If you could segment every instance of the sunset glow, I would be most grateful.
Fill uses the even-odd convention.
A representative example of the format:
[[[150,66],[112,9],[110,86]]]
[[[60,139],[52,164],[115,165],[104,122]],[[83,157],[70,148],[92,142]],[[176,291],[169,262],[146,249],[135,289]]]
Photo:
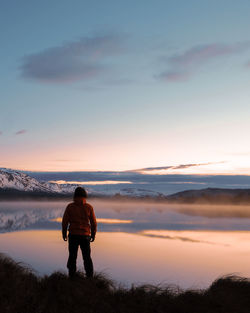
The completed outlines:
[[[35,310],[55,313],[104,312],[214,312],[227,313],[250,312],[250,140],[250,0],[212,0],[206,1],[188,0],[107,0],[103,1],[69,0],[15,1],[1,1],[0,20],[1,44],[0,107],[0,269],[5,297],[0,310],[15,313]]]
[[[102,271],[105,267],[105,273],[109,275],[112,271],[112,277],[117,281],[122,281],[129,284],[137,282],[160,283],[176,284],[184,288],[205,287],[220,276],[227,273],[235,273],[249,277],[250,273],[248,256],[250,252],[249,245],[250,236],[249,232],[187,232],[183,235],[206,240],[208,237],[212,244],[204,242],[188,242],[181,240],[171,240],[162,238],[143,236],[132,234],[103,232],[97,237],[93,254],[97,271]],[[12,255],[18,261],[25,262],[29,264],[41,274],[53,272],[55,268],[64,269],[67,256],[67,245],[62,240],[57,230],[36,230],[2,234],[0,240],[2,251]],[[78,267],[82,268],[82,262],[79,256]],[[50,258],[44,251],[49,251]],[[28,239],[30,245],[25,245]],[[152,264],[155,265],[152,271]],[[170,235],[175,235],[172,231]],[[176,236],[180,235],[176,231]],[[148,253],[149,249],[153,253]]]
[[[226,161],[204,164],[195,164],[192,166],[188,166],[188,164],[184,165],[174,166],[164,169],[155,169],[151,170],[143,169],[137,171],[142,174],[153,175],[179,174],[184,175],[196,175],[194,174],[201,175],[199,174],[206,175],[219,175],[217,174],[226,175],[250,175],[249,159],[245,157],[246,158],[239,158],[232,161]]]
[[[5,2],[0,20],[1,28],[6,30],[1,55],[3,60],[1,84],[2,83],[0,125],[0,167],[31,171],[127,171],[152,167],[162,167],[192,164],[208,164],[203,166],[165,170],[141,171],[146,174],[219,174],[250,175],[248,136],[250,129],[249,83],[250,73],[249,15],[250,4],[246,0],[240,5],[233,1],[198,2],[193,0],[180,2],[162,1],[155,3],[111,1],[100,4],[76,1],[73,11],[68,2],[64,0],[52,9],[49,3],[51,18],[47,19],[47,3],[41,4],[28,3],[18,6],[13,21],[11,3]],[[31,29],[30,24],[36,36],[26,36]],[[29,24],[24,18],[31,11]],[[231,14],[225,16],[225,8]],[[11,39],[12,45],[7,44]]]
[[[128,181],[108,181],[110,180],[102,181],[69,181],[60,180],[56,181],[49,181],[52,183],[62,184],[85,185],[108,185],[125,184],[132,184],[132,182]]]
[[[113,218],[97,218],[97,222],[99,223],[108,224],[130,224],[134,222],[131,220],[111,219]],[[60,217],[58,218],[51,219],[52,222],[56,222],[60,223],[62,222],[62,218]]]

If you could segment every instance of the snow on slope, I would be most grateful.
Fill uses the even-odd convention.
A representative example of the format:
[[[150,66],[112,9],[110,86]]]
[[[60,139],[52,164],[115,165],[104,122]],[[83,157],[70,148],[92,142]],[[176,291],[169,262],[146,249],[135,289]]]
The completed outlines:
[[[59,193],[63,192],[61,187],[58,185],[45,182],[40,182],[34,178],[31,177],[25,174],[11,169],[1,168],[0,169],[0,188],[3,189],[14,189],[16,190],[29,192],[36,191],[36,192]]]
[[[75,188],[79,185],[76,184],[59,184],[55,183],[38,181],[37,179],[33,178],[28,175],[12,169],[0,168],[0,189],[10,189],[28,192],[41,192],[62,194],[66,194],[73,193]],[[143,198],[144,197],[159,197],[164,196],[163,194],[149,189],[135,188],[132,187],[124,188],[124,184],[118,185],[107,185],[109,184],[101,186],[91,186],[90,188],[87,186],[88,193],[97,196],[123,196]]]
[[[124,184],[117,184],[113,185],[106,184],[98,186],[90,185],[92,186],[86,185],[87,192],[93,196],[103,197],[101,196],[117,197],[121,196],[133,198],[144,198],[148,197],[153,198],[163,198],[169,201],[186,203],[205,202],[217,203],[228,202],[236,203],[245,202],[250,203],[250,189],[231,189],[211,188],[195,190],[188,190],[169,195],[150,189],[142,188],[137,184],[124,186]],[[0,190],[8,189],[11,190],[17,190],[25,192],[33,192],[55,194],[72,194],[78,185],[76,184],[60,184],[52,182],[42,182],[24,173],[12,169],[0,168]],[[80,181],[79,184],[81,186]]]

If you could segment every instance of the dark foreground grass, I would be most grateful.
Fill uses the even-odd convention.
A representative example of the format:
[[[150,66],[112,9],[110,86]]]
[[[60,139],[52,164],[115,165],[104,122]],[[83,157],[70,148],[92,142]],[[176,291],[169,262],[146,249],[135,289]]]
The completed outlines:
[[[37,312],[42,313],[80,313],[84,312],[89,313],[123,313],[132,312],[139,313],[156,313],[160,312],[187,313],[250,313],[250,280],[243,278],[233,276],[229,276],[218,279],[207,290],[188,290],[184,291],[180,289],[166,286],[162,287],[147,285],[136,287],[129,289],[114,286],[113,282],[101,275],[97,275],[92,279],[87,279],[80,273],[74,280],[70,280],[66,275],[60,272],[56,272],[49,276],[38,277],[28,268],[15,262],[11,259],[3,255],[0,255],[0,313],[33,313]]]

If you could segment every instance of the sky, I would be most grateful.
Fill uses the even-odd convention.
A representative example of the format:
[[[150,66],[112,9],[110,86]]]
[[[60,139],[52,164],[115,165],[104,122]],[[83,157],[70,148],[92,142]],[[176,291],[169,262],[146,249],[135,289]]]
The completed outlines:
[[[112,1],[57,0],[51,1],[14,1],[1,1],[0,20],[1,49],[0,102],[0,167],[39,171],[77,171],[106,170],[119,171],[150,168],[155,168],[154,173],[165,173],[161,168],[179,169],[177,173],[250,174],[250,149],[248,137],[250,130],[250,35],[250,2],[246,0],[208,0],[180,0],[174,1],[162,0]],[[190,169],[177,167],[188,164],[199,164]]]

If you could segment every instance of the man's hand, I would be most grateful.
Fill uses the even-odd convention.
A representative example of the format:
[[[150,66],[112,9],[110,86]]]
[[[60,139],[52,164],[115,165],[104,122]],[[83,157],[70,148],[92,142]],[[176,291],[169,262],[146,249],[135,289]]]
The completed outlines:
[[[90,242],[94,242],[95,238],[95,236],[91,236],[90,241]]]
[[[63,240],[66,241],[67,241],[67,235],[63,235]]]

